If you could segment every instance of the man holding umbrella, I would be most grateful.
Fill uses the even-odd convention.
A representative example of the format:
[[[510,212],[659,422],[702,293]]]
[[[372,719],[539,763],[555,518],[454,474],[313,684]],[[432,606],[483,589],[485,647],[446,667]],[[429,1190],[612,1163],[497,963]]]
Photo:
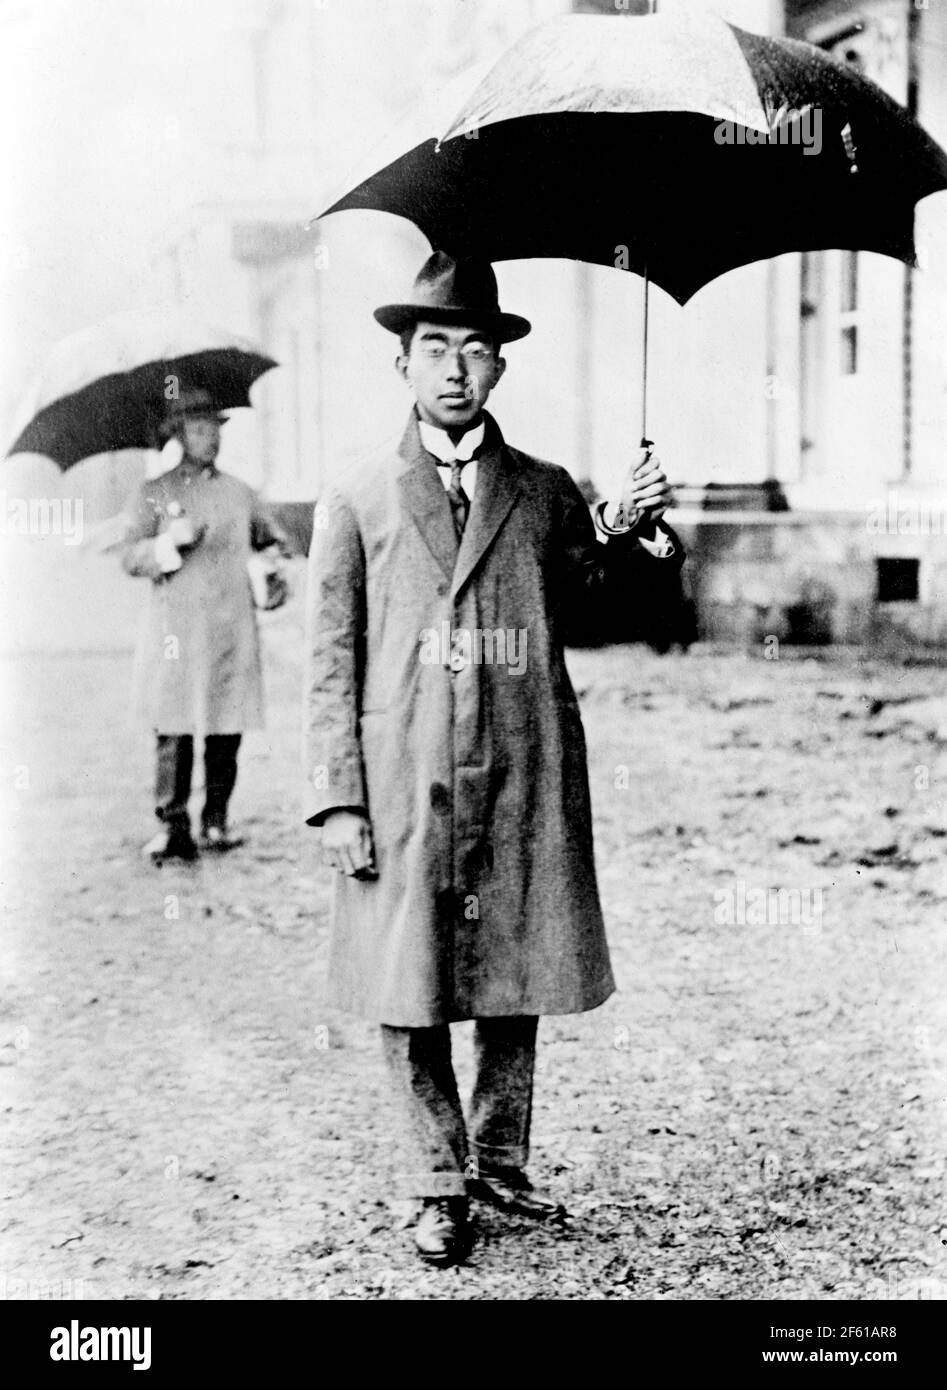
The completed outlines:
[[[193,859],[197,853],[188,812],[196,733],[204,733],[205,796],[201,820],[200,848],[222,853],[242,843],[227,830],[228,804],[236,781],[238,752],[244,730],[262,725],[263,703],[258,633],[247,565],[251,552],[281,547],[281,539],[250,487],[216,467],[223,416],[207,389],[180,389],[159,429],[164,441],[176,436],[184,451],[178,465],[157,478],[144,480],[129,504],[130,523],[121,560],[127,573],[152,581],[137,658],[138,701],[157,737],[156,813],[161,827],[142,852],[158,865],[168,858]]]
[[[403,1188],[424,1203],[414,1238],[422,1258],[439,1266],[457,1262],[468,1248],[467,1195],[537,1220],[562,1216],[562,1206],[533,1187],[526,1176],[538,1016],[589,1010],[604,1002],[614,989],[595,878],[584,735],[562,651],[567,635],[622,600],[645,610],[677,582],[683,553],[673,533],[656,525],[670,500],[665,474],[647,449],[634,461],[607,542],[599,543],[586,505],[567,470],[512,449],[484,407],[506,366],[499,347],[530,332],[527,320],[500,310],[492,266],[435,252],[418,275],[409,301],[377,309],[375,319],[402,339],[396,367],[415,400],[401,444],[366,460],[326,494],[310,557],[308,620],[308,824],[322,827],[323,856],[337,872],[330,971],[330,1002],[381,1024],[385,1058],[411,1146]],[[449,1023],[474,1019],[477,1073],[468,1126],[451,1065]]]

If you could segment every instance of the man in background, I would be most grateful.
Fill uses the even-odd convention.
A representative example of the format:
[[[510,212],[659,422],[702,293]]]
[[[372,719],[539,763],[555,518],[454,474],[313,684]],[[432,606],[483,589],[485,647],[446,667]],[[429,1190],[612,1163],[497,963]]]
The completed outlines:
[[[224,417],[206,390],[181,390],[161,427],[164,439],[178,438],[183,452],[179,463],[161,476],[143,481],[129,504],[131,519],[122,558],[126,573],[152,581],[137,654],[137,706],[155,733],[157,761],[155,811],[160,827],[142,852],[157,865],[171,858],[190,860],[198,854],[189,816],[195,737],[203,733],[204,795],[199,844],[202,850],[221,854],[242,844],[228,829],[228,805],[236,782],[238,754],[243,732],[263,724],[263,697],[258,631],[248,570],[250,553],[280,547],[281,539],[254,492],[239,479],[216,468]]]

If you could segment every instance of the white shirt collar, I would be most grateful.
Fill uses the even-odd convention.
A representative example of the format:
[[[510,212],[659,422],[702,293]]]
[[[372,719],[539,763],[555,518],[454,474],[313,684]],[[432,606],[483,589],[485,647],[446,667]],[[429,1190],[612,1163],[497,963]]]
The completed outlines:
[[[464,463],[470,460],[483,441],[485,430],[485,424],[483,420],[474,428],[467,431],[455,445],[451,440],[447,431],[419,419],[418,423],[421,442],[424,448],[443,464],[451,464],[455,459]]]

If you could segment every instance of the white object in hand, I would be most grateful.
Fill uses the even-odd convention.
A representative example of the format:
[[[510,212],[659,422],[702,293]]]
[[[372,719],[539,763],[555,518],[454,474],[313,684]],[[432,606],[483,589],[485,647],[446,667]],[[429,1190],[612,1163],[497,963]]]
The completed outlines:
[[[182,564],[182,558],[169,532],[163,532],[154,540],[154,551],[155,559],[162,574],[170,574],[180,569]]]
[[[195,543],[197,536],[193,521],[185,515],[178,515],[173,518],[167,528],[166,533],[171,539],[175,546],[179,548],[191,546]]]

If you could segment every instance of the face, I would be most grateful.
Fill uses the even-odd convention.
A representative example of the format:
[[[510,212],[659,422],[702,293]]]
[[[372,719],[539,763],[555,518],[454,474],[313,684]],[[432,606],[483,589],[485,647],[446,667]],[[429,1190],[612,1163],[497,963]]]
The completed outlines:
[[[396,361],[396,368],[414,392],[420,419],[446,430],[465,430],[479,415],[491,392],[502,376],[506,365],[488,336],[476,328],[421,321],[416,326],[408,355],[402,354]]]
[[[214,463],[220,449],[221,429],[219,421],[213,417],[195,416],[184,417],[181,429],[181,437],[185,450],[189,456],[201,463]]]

